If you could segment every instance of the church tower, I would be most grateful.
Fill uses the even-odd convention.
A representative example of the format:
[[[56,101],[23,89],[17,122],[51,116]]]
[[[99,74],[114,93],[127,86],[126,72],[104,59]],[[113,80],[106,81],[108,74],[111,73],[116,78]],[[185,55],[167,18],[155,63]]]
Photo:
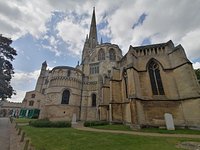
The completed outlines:
[[[42,88],[44,81],[46,73],[47,65],[46,61],[42,63],[42,65],[39,77],[37,81],[36,87],[35,90],[39,92],[42,92]]]
[[[82,63],[86,63],[87,61],[87,57],[88,59],[89,55],[97,45],[98,43],[97,32],[96,21],[95,12],[95,8],[94,6],[93,11],[92,18],[90,27],[89,38],[87,34],[83,49],[82,56]]]

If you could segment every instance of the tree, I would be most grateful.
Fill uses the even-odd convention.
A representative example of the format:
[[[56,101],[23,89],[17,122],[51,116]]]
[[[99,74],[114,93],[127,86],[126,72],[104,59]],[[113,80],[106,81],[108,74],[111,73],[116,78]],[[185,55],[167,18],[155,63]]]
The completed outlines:
[[[11,63],[14,59],[14,55],[15,57],[17,54],[15,49],[10,46],[12,42],[12,40],[8,38],[4,37],[1,34],[0,37],[0,100],[5,100],[7,98],[11,98],[12,95],[16,93],[15,92],[10,84],[11,79],[13,74],[14,74],[13,67]]]
[[[200,68],[198,69],[197,70],[196,68],[195,73],[199,82],[200,84]]]

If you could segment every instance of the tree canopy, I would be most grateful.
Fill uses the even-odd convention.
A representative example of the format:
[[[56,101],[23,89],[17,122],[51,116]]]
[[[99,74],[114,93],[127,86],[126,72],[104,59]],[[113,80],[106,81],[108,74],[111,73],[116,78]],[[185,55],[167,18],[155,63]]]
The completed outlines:
[[[5,100],[7,98],[11,98],[12,95],[15,94],[15,93],[11,85],[10,84],[11,79],[13,74],[14,74],[14,70],[13,66],[11,62],[12,61],[14,60],[14,56],[18,55],[17,54],[15,49],[10,46],[12,42],[12,40],[6,37],[3,37],[1,34],[0,36],[0,100]]]
[[[200,81],[200,68],[198,69],[195,70],[195,71],[198,81]]]

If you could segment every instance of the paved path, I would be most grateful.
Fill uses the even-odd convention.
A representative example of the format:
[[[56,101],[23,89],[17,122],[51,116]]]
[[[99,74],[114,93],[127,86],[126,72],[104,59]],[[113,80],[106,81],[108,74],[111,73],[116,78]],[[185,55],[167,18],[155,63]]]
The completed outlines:
[[[184,138],[199,138],[200,140],[200,135],[183,134],[168,134],[152,133],[139,132],[133,131],[127,131],[111,130],[96,129],[92,128],[84,127],[77,126],[76,129],[86,131],[101,132],[111,133],[120,134],[129,134],[134,135],[145,136],[149,136],[164,137],[177,137],[181,138],[179,137]]]
[[[0,118],[0,150],[9,150],[10,148],[10,123],[9,118]]]

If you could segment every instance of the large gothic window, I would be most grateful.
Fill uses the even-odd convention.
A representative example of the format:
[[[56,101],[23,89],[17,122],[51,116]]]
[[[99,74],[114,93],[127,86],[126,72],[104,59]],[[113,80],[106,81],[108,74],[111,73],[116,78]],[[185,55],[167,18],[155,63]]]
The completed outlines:
[[[162,82],[160,74],[159,65],[155,60],[151,60],[151,61],[148,66],[148,70],[150,78],[151,85],[152,89],[153,95],[164,95],[164,91]]]
[[[96,94],[93,93],[91,97],[92,97],[92,107],[96,107]]]
[[[114,49],[110,49],[109,52],[109,57],[111,61],[115,61],[116,60],[116,56],[115,51]]]
[[[99,61],[104,60],[105,60],[105,53],[103,49],[100,49],[98,53],[98,59]]]
[[[69,90],[64,90],[62,95],[62,99],[61,104],[69,104],[70,92]]]

